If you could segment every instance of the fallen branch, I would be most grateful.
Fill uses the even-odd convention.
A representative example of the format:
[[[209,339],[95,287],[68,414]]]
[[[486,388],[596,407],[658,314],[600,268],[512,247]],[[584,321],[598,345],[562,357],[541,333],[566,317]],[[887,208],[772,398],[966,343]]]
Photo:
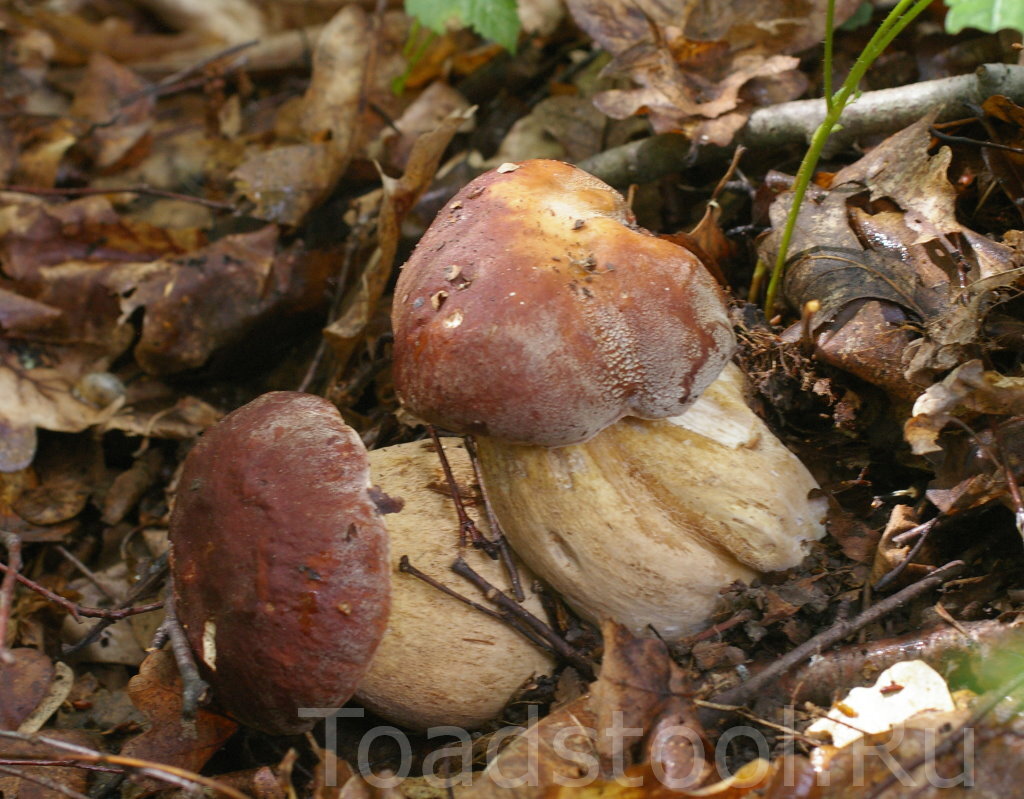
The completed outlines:
[[[844,110],[841,130],[834,131],[825,149],[825,155],[834,154],[862,136],[892,133],[905,127],[939,108],[939,121],[962,117],[967,105],[979,105],[990,96],[1001,93],[1017,103],[1024,103],[1024,66],[986,63],[972,74],[921,82],[894,88],[865,92]],[[702,160],[702,154],[717,151],[706,148],[694,152],[690,140],[681,134],[664,133],[607,150],[578,163],[580,167],[619,189],[634,183],[648,183]],[[768,148],[808,142],[825,116],[827,103],[823,98],[782,103],[756,110],[738,136],[736,142],[750,148]]]
[[[142,775],[147,776],[192,792],[199,786],[234,799],[250,799],[246,795],[226,784],[178,767],[132,757],[105,753],[45,736],[24,734],[12,731],[0,730],[0,737],[52,748],[69,754],[67,760],[92,764],[120,766]]]
[[[913,599],[941,585],[948,580],[960,574],[966,567],[965,562],[957,560],[942,566],[923,579],[880,601],[851,620],[841,621],[787,653],[745,682],[712,697],[710,701],[723,705],[743,705],[765,690],[770,685],[778,681],[785,673],[812,657],[821,653],[855,632],[877,621]]]
[[[94,608],[81,606],[47,589],[23,575],[16,573],[5,564],[0,563],[0,573],[6,574],[14,574],[14,579],[51,602],[63,608],[78,622],[82,617],[106,619],[116,621],[132,616],[153,611],[163,607],[163,602],[159,601],[142,606],[113,609]]]

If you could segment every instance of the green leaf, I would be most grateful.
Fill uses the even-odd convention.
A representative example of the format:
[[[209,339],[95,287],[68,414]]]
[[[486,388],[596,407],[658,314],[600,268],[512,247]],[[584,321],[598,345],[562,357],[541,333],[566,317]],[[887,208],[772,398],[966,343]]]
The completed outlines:
[[[425,26],[439,33],[444,33],[450,22],[454,21],[475,31],[511,51],[515,51],[520,25],[516,8],[516,0],[405,0],[405,11]]]
[[[856,30],[870,23],[873,15],[874,7],[873,3],[869,2],[862,2],[853,15],[848,18],[843,24],[839,26],[839,30],[848,31]]]
[[[1020,0],[945,0],[949,9],[945,21],[945,28],[948,33],[955,34],[967,27],[989,32],[994,32],[1004,29],[1013,29],[1024,32],[1024,3]]]

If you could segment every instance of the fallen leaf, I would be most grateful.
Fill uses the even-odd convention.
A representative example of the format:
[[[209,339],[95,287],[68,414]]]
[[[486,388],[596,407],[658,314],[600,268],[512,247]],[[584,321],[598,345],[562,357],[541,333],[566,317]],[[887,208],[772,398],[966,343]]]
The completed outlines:
[[[32,713],[47,695],[55,674],[53,663],[45,653],[27,647],[20,647],[9,651],[14,660],[10,663],[0,663],[0,730],[16,730]]]
[[[270,225],[256,231],[226,236],[209,245],[181,256],[145,263],[123,264],[112,270],[106,284],[121,296],[120,307],[124,318],[144,308],[141,336],[133,351],[138,365],[152,375],[173,374],[203,367],[216,351],[242,346],[251,335],[250,348],[261,325],[319,308],[324,303],[324,289],[331,264],[324,259],[307,255],[300,244],[278,251],[278,227]]]
[[[154,94],[147,91],[148,84],[129,69],[101,53],[94,53],[90,58],[84,77],[78,88],[70,112],[73,118],[79,118],[89,123],[87,127],[88,134],[80,144],[101,171],[112,169],[130,154],[143,144],[153,124],[155,103]],[[129,104],[125,99],[135,97]]]
[[[771,97],[773,102],[795,98],[804,90],[804,82],[793,74],[800,61],[791,55],[812,46],[823,37],[823,4],[814,0],[773,0],[767,4],[741,0],[713,5],[651,0],[642,3],[569,0],[569,8],[578,25],[614,57],[605,74],[627,75],[642,88],[604,91],[595,98],[596,105],[609,116],[620,119],[638,113],[647,113],[656,132],[682,130],[691,135],[699,130],[699,141],[727,145],[754,106],[740,95],[746,84],[756,80],[761,88],[750,97]],[[850,16],[858,5],[852,0],[844,0],[835,6],[836,23]],[[702,121],[733,115],[728,125],[702,126]],[[774,90],[765,88],[774,81],[777,85]]]
[[[394,258],[398,248],[402,219],[409,213],[419,197],[431,184],[444,151],[459,128],[472,117],[476,107],[452,113],[435,130],[421,136],[413,147],[405,174],[397,180],[381,175],[384,186],[384,199],[378,219],[378,246],[355,283],[355,287],[345,299],[340,316],[323,331],[340,363],[346,363],[354,350],[356,344],[373,315],[391,276]]]
[[[199,773],[210,757],[237,730],[237,723],[225,717],[200,708],[194,720],[188,722],[182,718],[181,682],[172,653],[163,650],[152,653],[143,661],[139,673],[128,683],[128,693],[133,703],[147,718],[149,725],[144,732],[128,741],[121,750],[121,755],[153,761]],[[151,790],[156,784],[147,781]]]

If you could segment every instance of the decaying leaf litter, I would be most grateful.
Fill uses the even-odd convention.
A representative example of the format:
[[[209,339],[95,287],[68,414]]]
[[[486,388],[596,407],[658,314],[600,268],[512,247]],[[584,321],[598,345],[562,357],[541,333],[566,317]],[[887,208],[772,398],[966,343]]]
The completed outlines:
[[[549,597],[555,626],[587,660],[604,660],[593,686],[570,667],[536,677],[492,727],[540,718],[529,734],[541,740],[541,783],[512,793],[640,790],[674,795],[773,796],[855,796],[857,750],[839,749],[825,762],[804,728],[847,692],[913,651],[958,688],[982,695],[938,716],[908,720],[893,755],[912,772],[927,737],[942,729],[950,742],[931,765],[951,777],[964,769],[955,733],[967,726],[983,731],[974,777],[992,793],[1013,795],[1020,760],[1014,708],[998,716],[986,711],[1020,666],[1015,620],[1021,601],[1020,307],[1024,86],[1015,34],[940,34],[942,9],[912,25],[869,74],[859,118],[849,120],[802,207],[783,290],[787,306],[765,316],[748,293],[756,259],[773,262],[802,140],[777,141],[761,132],[793,115],[791,101],[820,96],[824,2],[718,3],[713,11],[572,1],[567,5],[522,3],[525,32],[514,55],[458,29],[439,36],[414,27],[400,9],[382,5],[214,3],[184,13],[172,3],[79,3],[58,9],[15,6],[0,13],[5,58],[0,139],[0,420],[5,577],[0,593],[4,638],[2,791],[15,795],[175,793],[205,783],[211,791],[256,796],[365,794],[370,789],[339,762],[341,790],[325,785],[329,759],[314,739],[263,737],[206,708],[183,720],[178,673],[168,651],[147,653],[160,612],[133,613],[162,597],[167,518],[179,463],[198,435],[228,412],[265,391],[302,389],[327,396],[372,448],[415,440],[425,434],[399,411],[390,377],[390,296],[396,266],[449,198],[479,172],[540,156],[578,162],[626,192],[641,225],[701,250],[727,285],[754,407],[812,471],[829,499],[829,534],[799,569],[728,587],[704,629],[670,646],[610,626],[595,631]],[[725,751],[729,780],[697,754],[713,751],[721,730],[743,723],[759,729],[773,748],[763,753],[737,739]],[[572,731],[607,728],[616,712],[648,734],[617,753]],[[515,739],[489,762],[486,726],[473,768],[493,772],[520,769],[531,737]],[[586,770],[548,745],[562,729],[596,765],[589,788],[565,785]],[[846,71],[871,28],[852,27],[837,38],[835,70]],[[607,782],[616,758],[631,776],[694,776],[688,783],[647,780],[641,790]],[[693,735],[670,752],[655,746],[657,729],[683,724]],[[868,776],[877,796],[902,796],[887,770]],[[480,779],[453,791],[490,795],[506,790]],[[907,90],[936,100],[906,118]],[[356,748],[363,727],[341,729],[343,755]],[[438,744],[414,737],[420,764]],[[854,14],[856,3],[837,3],[837,24]],[[396,789],[407,795],[427,789],[412,777]],[[395,755],[384,746],[373,759],[386,769]],[[730,172],[729,159],[740,141],[749,148]],[[822,770],[832,786],[808,792]]]

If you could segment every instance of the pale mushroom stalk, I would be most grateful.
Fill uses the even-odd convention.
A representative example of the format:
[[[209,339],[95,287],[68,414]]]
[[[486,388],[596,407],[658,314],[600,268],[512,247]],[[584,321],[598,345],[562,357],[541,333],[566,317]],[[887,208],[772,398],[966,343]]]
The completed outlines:
[[[713,613],[720,590],[738,579],[749,583],[758,573],[789,568],[803,560],[805,542],[822,537],[827,503],[807,469],[747,406],[743,394],[745,379],[738,367],[731,365],[683,415],[660,420],[622,419],[583,444],[554,448],[509,444],[487,437],[476,437],[481,468],[489,499],[511,544],[537,574],[561,594],[578,613],[595,622],[611,617],[638,632],[649,626],[669,641],[691,634]]]
[[[395,387],[405,409],[422,420],[477,439],[483,480],[499,522],[522,559],[586,617],[598,620],[609,616],[638,630],[652,625],[664,637],[680,638],[706,622],[721,588],[737,580],[751,581],[758,572],[790,568],[802,559],[806,542],[823,536],[824,503],[810,474],[745,405],[743,375],[732,368],[713,390],[709,388],[732,358],[735,341],[721,289],[692,252],[638,228],[622,196],[582,170],[555,161],[538,160],[505,165],[474,180],[453,198],[426,232],[399,277],[393,306]],[[726,434],[721,440],[692,429],[698,420],[706,420]],[[698,410],[694,404],[707,388],[715,401]]]

